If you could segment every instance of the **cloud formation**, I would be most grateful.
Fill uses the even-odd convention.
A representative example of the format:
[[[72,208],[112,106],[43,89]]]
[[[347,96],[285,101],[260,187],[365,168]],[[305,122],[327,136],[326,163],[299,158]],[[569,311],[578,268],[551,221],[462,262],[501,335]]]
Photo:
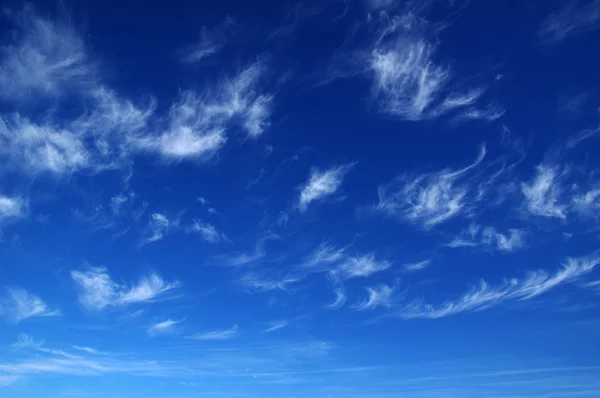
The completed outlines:
[[[562,179],[569,170],[557,166],[546,163],[542,163],[536,167],[536,173],[533,179],[530,183],[521,183],[521,191],[525,200],[525,210],[532,215],[542,217],[564,219],[567,217],[567,206],[562,200],[564,189],[562,185]]]
[[[467,247],[483,247],[492,250],[510,252],[521,249],[525,246],[525,231],[520,229],[512,228],[505,233],[499,232],[496,228],[489,226],[483,227],[477,224],[471,224],[468,228],[463,231],[449,243],[445,245],[452,248]]]
[[[584,1],[568,0],[562,7],[549,15],[542,24],[538,32],[539,39],[544,43],[550,45],[559,43],[570,37],[577,36],[600,28],[600,1],[596,0]]]
[[[89,269],[81,271],[77,270],[71,271],[71,276],[79,289],[79,301],[86,309],[94,311],[100,311],[112,307],[120,307],[135,303],[149,302],[154,300],[165,293],[180,286],[178,282],[165,282],[158,274],[152,274],[142,277],[138,283],[130,286],[126,285],[122,285],[112,280],[106,268],[100,267],[90,267]]]
[[[177,321],[170,319],[160,322],[156,323],[149,327],[148,332],[150,336],[162,335],[167,334],[171,334],[175,332],[175,326],[180,323],[184,321],[183,319]]]
[[[51,310],[41,298],[31,293],[24,289],[17,287],[7,288],[7,296],[0,300],[0,315],[4,315],[10,323],[18,323],[29,318],[40,317],[49,317],[60,316],[61,312],[57,309]]]
[[[419,174],[404,174],[386,185],[380,186],[378,190],[379,202],[373,206],[373,210],[386,215],[406,222],[418,224],[426,229],[436,226],[469,211],[469,206],[475,202],[481,200],[481,193],[478,185],[473,184],[470,172],[482,162],[486,154],[486,148],[482,147],[478,156],[473,163],[461,169],[455,170],[446,169],[442,171]]]
[[[214,56],[218,53],[226,46],[228,37],[230,34],[232,29],[235,25],[235,21],[231,18],[227,17],[222,23],[210,28],[206,26],[203,26],[201,31],[199,40],[194,44],[189,46],[183,51],[182,62],[186,64],[195,64],[200,63]]]
[[[570,284],[578,278],[592,271],[600,262],[600,257],[597,253],[586,257],[569,258],[564,261],[561,267],[553,275],[544,270],[531,271],[525,277],[508,279],[497,285],[491,285],[483,279],[459,298],[455,300],[446,301],[438,305],[428,304],[422,301],[414,301],[402,307],[398,312],[398,316],[408,319],[417,318],[435,319],[453,315],[463,312],[479,311],[499,305],[507,301],[521,301],[530,299],[538,296],[561,285]]]
[[[195,340],[215,340],[213,341],[228,340],[234,338],[238,332],[238,327],[239,326],[235,325],[229,329],[223,330],[218,330],[206,332],[199,332],[192,335],[187,338]]]
[[[359,311],[375,309],[379,307],[390,308],[394,305],[394,295],[395,287],[391,287],[387,285],[381,284],[376,286],[366,288],[368,294],[368,298],[356,304],[352,308]]]
[[[450,66],[439,61],[436,56],[438,42],[435,38],[435,30],[427,20],[410,11],[390,18],[387,13],[381,13],[378,21],[382,26],[370,49],[358,57],[365,63],[365,72],[371,79],[371,98],[378,112],[405,120],[413,121],[436,118],[451,112],[456,113],[455,120],[479,119],[494,120],[503,115],[504,109],[498,105],[492,106],[488,104],[483,107],[476,105],[486,90],[485,85],[463,89],[455,86]],[[385,3],[384,8],[395,3],[378,1],[379,7]]]
[[[0,194],[0,225],[4,222],[9,220],[14,219],[20,218],[24,216],[27,209],[27,202],[21,197],[10,197]]]
[[[322,171],[315,169],[312,170],[308,181],[302,187],[298,203],[298,209],[302,212],[306,211],[310,203],[321,200],[332,195],[337,192],[341,185],[346,174],[354,165],[354,163],[335,167]]]

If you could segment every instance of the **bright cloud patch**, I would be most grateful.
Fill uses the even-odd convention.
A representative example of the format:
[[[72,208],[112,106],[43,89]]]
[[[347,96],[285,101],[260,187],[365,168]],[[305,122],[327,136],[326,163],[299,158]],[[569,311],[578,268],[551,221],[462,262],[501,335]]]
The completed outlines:
[[[140,279],[138,283],[130,286],[121,285],[113,281],[105,268],[95,267],[82,271],[71,271],[71,275],[80,290],[79,297],[80,303],[86,308],[90,310],[99,311],[111,307],[118,307],[136,303],[148,302],[179,286],[179,282],[166,282],[159,276],[154,273]]]
[[[346,173],[353,167],[353,163],[348,165],[340,166],[325,170],[326,171],[313,170],[307,183],[302,187],[298,204],[299,211],[306,211],[310,203],[321,200],[332,195],[337,192],[341,185]]]

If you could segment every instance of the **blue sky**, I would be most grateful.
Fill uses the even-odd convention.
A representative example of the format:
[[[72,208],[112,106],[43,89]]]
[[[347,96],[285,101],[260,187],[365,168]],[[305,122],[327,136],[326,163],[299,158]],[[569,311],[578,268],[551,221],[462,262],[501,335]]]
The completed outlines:
[[[419,397],[598,397],[600,393],[600,308],[600,79],[600,1],[379,0],[282,2],[88,1],[30,3],[10,2],[2,9],[0,52],[0,397]]]

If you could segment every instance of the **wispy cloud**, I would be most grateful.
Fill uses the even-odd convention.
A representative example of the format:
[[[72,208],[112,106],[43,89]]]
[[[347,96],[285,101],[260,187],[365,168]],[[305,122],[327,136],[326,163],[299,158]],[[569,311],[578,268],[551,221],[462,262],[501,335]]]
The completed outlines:
[[[345,292],[342,288],[336,288],[335,291],[336,297],[334,301],[328,305],[327,306],[326,308],[332,309],[336,309],[340,308],[345,304],[347,300],[347,296]]]
[[[584,1],[569,0],[559,9],[548,16],[542,24],[538,32],[538,36],[543,43],[551,45],[559,43],[570,37],[580,35],[600,28],[600,1],[596,0]]]
[[[453,86],[453,74],[450,67],[438,61],[436,55],[438,42],[435,38],[435,31],[426,20],[411,12],[402,15],[390,18],[387,13],[381,13],[378,21],[382,27],[371,48],[358,56],[366,66],[366,74],[372,78],[371,94],[373,102],[380,113],[412,121],[435,118],[453,111],[462,111],[457,117],[463,119],[482,119],[493,120],[503,115],[503,109],[498,106],[482,108],[475,105],[486,90],[484,86],[462,89]],[[395,2],[379,2],[378,4],[394,5]]]
[[[24,216],[27,210],[27,203],[25,199],[21,197],[11,197],[5,196],[0,194],[0,225],[4,222],[20,218]]]
[[[218,330],[206,332],[199,332],[192,335],[187,338],[197,340],[228,340],[233,338],[237,335],[239,327],[235,325],[229,329],[223,330]]]
[[[280,320],[278,321],[274,321],[269,323],[269,325],[265,330],[264,328],[263,333],[267,333],[276,331],[284,328],[288,326],[289,322],[286,320]]]
[[[316,201],[321,200],[326,197],[330,196],[337,192],[341,185],[346,173],[356,164],[353,163],[335,167],[322,171],[315,169],[312,170],[308,181],[302,187],[298,203],[298,209],[303,212],[307,209],[310,203]]]
[[[542,163],[536,167],[536,173],[533,179],[530,183],[521,183],[521,191],[525,200],[524,206],[526,211],[534,216],[563,219],[567,218],[567,204],[563,202],[562,194],[564,193],[563,178],[569,170],[556,165],[546,163]]]
[[[194,44],[186,47],[182,52],[183,53],[182,62],[186,64],[196,64],[214,56],[222,50],[226,46],[228,37],[235,26],[235,21],[231,18],[228,17],[221,23],[211,28],[204,26],[201,31],[199,40]]]
[[[572,205],[574,210],[581,215],[585,217],[599,217],[600,211],[600,188],[596,188],[586,192],[578,194],[573,197],[573,201]]]
[[[95,69],[89,58],[83,41],[68,21],[57,21],[53,23],[49,21],[38,17],[34,12],[33,7],[26,7],[22,12],[9,14],[17,30],[14,36],[15,42],[2,48],[2,58],[0,58],[0,97],[33,100],[39,99],[39,95],[53,97],[62,95],[69,89],[86,88],[89,82],[94,79]]]
[[[482,147],[478,156],[474,162],[464,168],[456,170],[443,170],[435,172],[420,174],[405,174],[388,184],[380,186],[378,190],[379,202],[372,208],[378,212],[405,221],[418,224],[427,229],[447,221],[459,215],[469,211],[469,205],[480,199],[480,192],[477,185],[468,179],[470,171],[477,167],[482,161],[486,154],[486,148]]]
[[[50,309],[46,303],[39,297],[31,293],[24,289],[17,287],[7,288],[7,296],[0,300],[0,315],[4,315],[11,323],[18,323],[26,319],[37,317],[47,317],[60,316],[61,312],[57,309]]]
[[[391,262],[384,260],[376,260],[374,253],[368,254],[356,257],[354,256],[349,256],[345,258],[343,262],[339,263],[336,268],[330,271],[335,278],[346,279],[361,277],[367,277],[379,272],[385,271],[392,266]]]
[[[421,270],[426,268],[431,264],[433,260],[432,259],[429,259],[418,262],[405,264],[404,267],[407,271],[416,271]]]
[[[488,249],[509,252],[521,249],[525,246],[525,231],[520,229],[513,228],[504,233],[499,232],[496,228],[487,226],[486,228],[476,224],[471,224],[468,228],[463,231],[449,243],[445,245],[452,248],[467,247],[476,247],[480,246]]]
[[[347,247],[336,248],[336,247],[326,242],[324,242],[318,246],[315,250],[306,257],[301,266],[311,269],[318,268],[320,271],[324,266],[326,271],[334,264],[346,259],[347,253],[346,255]]]
[[[268,127],[273,95],[260,93],[259,83],[266,71],[265,61],[258,61],[244,68],[235,76],[224,80],[216,87],[200,93],[189,90],[182,92],[178,101],[173,104],[169,114],[168,128],[158,136],[148,136],[137,138],[134,142],[140,149],[157,152],[166,159],[186,159],[208,160],[227,142],[227,128],[238,125],[245,130],[250,137],[257,137]]]
[[[467,292],[456,300],[448,301],[438,305],[427,304],[422,301],[415,301],[401,308],[397,314],[402,318],[427,318],[434,319],[453,315],[463,312],[478,311],[499,305],[505,301],[518,300],[527,300],[538,296],[558,286],[571,283],[579,277],[592,271],[600,262],[600,257],[597,253],[586,257],[566,259],[561,268],[551,275],[546,270],[538,270],[530,272],[523,278],[519,279],[515,278],[507,280],[497,285],[491,285],[482,279],[478,285],[474,286]]]
[[[218,243],[221,237],[220,235],[214,226],[208,223],[205,223],[198,219],[194,219],[193,224],[191,228],[190,227],[191,231],[199,233],[204,240],[209,243]]]
[[[186,319],[176,320],[168,319],[161,322],[156,323],[149,327],[148,332],[149,336],[154,336],[168,334],[173,334],[176,330],[175,326],[180,323]]]
[[[356,304],[352,308],[360,311],[367,310],[371,310],[379,307],[390,308],[394,305],[394,296],[395,288],[387,285],[381,284],[376,286],[366,288],[368,294],[368,298]]]
[[[84,271],[71,271],[71,276],[78,286],[80,290],[79,295],[79,302],[86,308],[90,310],[99,311],[109,307],[117,307],[135,303],[146,302],[152,301],[168,291],[178,287],[179,282],[165,282],[161,277],[156,274],[151,274],[140,279],[138,283],[130,286],[118,284],[112,280],[106,268],[100,267],[92,267]]]
[[[593,137],[600,135],[600,125],[596,128],[586,129],[582,130],[575,134],[567,140],[566,148],[571,149],[577,146],[582,142]]]
[[[277,240],[281,238],[278,235],[270,233],[267,233],[266,235],[258,239],[255,244],[254,251],[252,252],[243,253],[232,255],[219,256],[219,259],[223,260],[225,265],[235,267],[237,267],[251,264],[265,257],[266,253],[265,248],[266,243],[271,240]]]
[[[140,239],[139,244],[141,246],[161,240],[169,233],[174,231],[179,228],[179,219],[169,220],[166,215],[159,213],[152,213],[149,218],[148,223]]]
[[[251,291],[264,292],[279,290],[285,291],[289,289],[289,286],[300,281],[302,278],[289,275],[278,277],[269,277],[252,272],[247,272],[238,281],[241,286]]]

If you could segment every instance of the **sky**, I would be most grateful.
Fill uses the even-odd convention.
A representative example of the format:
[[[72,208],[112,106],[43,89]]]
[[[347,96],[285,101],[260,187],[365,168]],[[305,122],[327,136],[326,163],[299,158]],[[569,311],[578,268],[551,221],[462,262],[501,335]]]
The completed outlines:
[[[4,1],[0,20],[0,398],[66,397],[165,398],[217,397],[432,398],[452,397],[539,398],[600,396],[600,84],[600,1],[401,0],[209,1],[64,1],[29,3]]]

